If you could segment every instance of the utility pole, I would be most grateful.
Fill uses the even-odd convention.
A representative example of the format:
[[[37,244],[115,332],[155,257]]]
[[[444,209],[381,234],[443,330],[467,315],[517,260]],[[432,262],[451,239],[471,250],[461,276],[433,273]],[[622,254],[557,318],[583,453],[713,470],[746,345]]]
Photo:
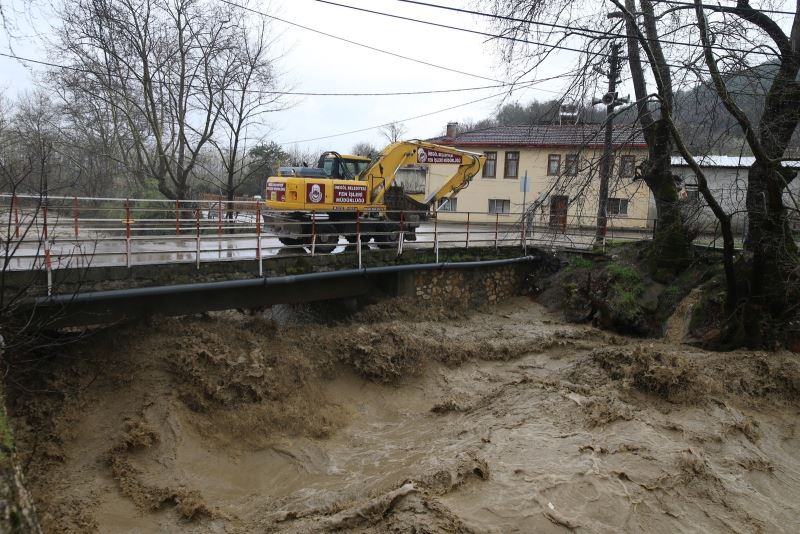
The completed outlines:
[[[600,181],[599,185],[597,223],[595,240],[595,244],[604,244],[607,227],[607,212],[609,180],[613,165],[613,113],[616,106],[622,102],[617,99],[616,86],[620,71],[620,54],[621,44],[612,42],[611,46],[610,69],[608,75],[608,93],[601,99],[593,101],[594,105],[601,103],[606,105],[606,114],[604,144],[604,151],[599,170]]]

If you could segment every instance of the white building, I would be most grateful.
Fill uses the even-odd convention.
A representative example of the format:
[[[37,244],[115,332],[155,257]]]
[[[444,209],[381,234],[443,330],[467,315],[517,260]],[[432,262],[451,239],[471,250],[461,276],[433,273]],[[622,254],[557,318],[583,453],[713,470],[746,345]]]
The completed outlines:
[[[732,215],[733,228],[737,231],[743,231],[746,218],[746,203],[748,170],[755,161],[754,157],[736,156],[708,155],[697,157],[697,162],[703,170],[710,190],[723,209]],[[716,219],[698,191],[696,176],[681,156],[672,157],[672,173],[682,179],[689,205],[689,215],[696,217],[701,225],[708,227],[716,224]],[[784,202],[795,214],[794,224],[796,229],[800,230],[796,201],[800,204],[800,180],[795,179],[784,198]],[[800,168],[800,162],[791,164]]]

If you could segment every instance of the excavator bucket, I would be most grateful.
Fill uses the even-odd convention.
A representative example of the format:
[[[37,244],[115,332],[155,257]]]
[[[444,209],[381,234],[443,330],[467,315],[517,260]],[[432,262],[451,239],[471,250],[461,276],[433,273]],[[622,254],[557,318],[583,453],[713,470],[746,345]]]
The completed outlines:
[[[384,201],[388,211],[393,212],[401,211],[408,212],[413,212],[418,215],[423,219],[427,219],[428,213],[428,205],[415,199],[410,195],[405,193],[404,189],[400,186],[392,186],[386,192],[384,196]],[[390,218],[395,218],[396,214],[390,214]]]

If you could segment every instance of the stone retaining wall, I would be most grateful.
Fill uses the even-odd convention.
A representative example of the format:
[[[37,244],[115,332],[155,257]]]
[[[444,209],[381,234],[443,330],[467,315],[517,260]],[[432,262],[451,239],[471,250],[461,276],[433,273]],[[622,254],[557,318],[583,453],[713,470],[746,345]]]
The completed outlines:
[[[450,303],[467,307],[475,307],[495,303],[520,294],[525,273],[530,269],[529,265],[522,264],[472,269],[447,269],[432,271],[421,271],[414,273],[414,289],[416,298],[426,301],[431,301],[439,303]]]

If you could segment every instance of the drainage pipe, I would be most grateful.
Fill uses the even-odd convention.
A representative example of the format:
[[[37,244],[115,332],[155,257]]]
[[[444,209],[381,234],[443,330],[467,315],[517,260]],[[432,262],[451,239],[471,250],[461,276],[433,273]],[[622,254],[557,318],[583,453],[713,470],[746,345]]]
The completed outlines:
[[[139,297],[166,296],[211,291],[284,285],[309,281],[334,280],[345,277],[378,275],[412,271],[461,269],[502,266],[530,262],[540,258],[530,255],[522,257],[503,259],[474,261],[395,265],[310,273],[305,274],[210,282],[100,291],[84,293],[60,294],[35,298],[34,306],[65,305],[79,303],[100,302]]]

